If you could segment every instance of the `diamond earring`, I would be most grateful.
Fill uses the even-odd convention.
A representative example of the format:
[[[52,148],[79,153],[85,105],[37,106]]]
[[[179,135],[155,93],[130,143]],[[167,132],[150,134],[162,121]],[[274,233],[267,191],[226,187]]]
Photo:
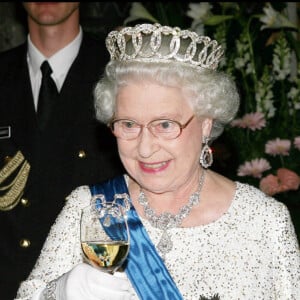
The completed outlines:
[[[207,137],[205,137],[203,138],[203,142],[204,146],[202,148],[200,156],[200,163],[202,167],[206,169],[207,168],[211,166],[213,162],[213,156],[211,148],[208,146],[209,138]]]

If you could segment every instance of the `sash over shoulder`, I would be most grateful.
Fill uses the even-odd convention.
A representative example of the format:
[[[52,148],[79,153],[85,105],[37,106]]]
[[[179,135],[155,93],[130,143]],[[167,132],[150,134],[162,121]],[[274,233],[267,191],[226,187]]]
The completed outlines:
[[[130,233],[130,249],[129,254],[125,263],[125,271],[140,299],[145,300],[153,300],[157,299],[166,300],[170,299],[175,300],[182,300],[183,298],[178,289],[161,258],[157,252],[154,245],[150,239],[141,221],[130,200],[130,208],[127,213]],[[106,201],[113,201],[116,194],[121,194],[125,193],[129,195],[124,176],[122,175],[99,184],[91,185],[90,188],[92,195],[103,194],[105,197]]]

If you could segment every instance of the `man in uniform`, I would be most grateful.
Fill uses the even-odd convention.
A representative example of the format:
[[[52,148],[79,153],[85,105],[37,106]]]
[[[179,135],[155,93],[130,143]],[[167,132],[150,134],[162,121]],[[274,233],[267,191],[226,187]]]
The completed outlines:
[[[93,88],[99,77],[107,60],[104,41],[96,41],[83,32],[79,22],[79,2],[23,2],[28,18],[29,35],[25,44],[0,54],[0,231],[1,235],[0,252],[1,257],[0,274],[1,299],[8,300],[14,298],[20,282],[26,278],[33,267],[48,232],[55,219],[62,208],[66,197],[76,186],[98,182],[123,172],[116,150],[115,140],[106,126],[95,121],[93,105]],[[40,67],[46,59],[49,76],[46,81]],[[51,81],[53,94],[47,84]]]

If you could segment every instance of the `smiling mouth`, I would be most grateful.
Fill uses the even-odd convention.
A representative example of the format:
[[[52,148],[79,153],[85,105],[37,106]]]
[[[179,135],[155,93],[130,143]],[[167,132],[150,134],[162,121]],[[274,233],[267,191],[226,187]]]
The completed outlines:
[[[169,163],[169,161],[163,161],[165,162],[153,163],[140,163],[143,169],[153,170],[157,170],[164,169]]]

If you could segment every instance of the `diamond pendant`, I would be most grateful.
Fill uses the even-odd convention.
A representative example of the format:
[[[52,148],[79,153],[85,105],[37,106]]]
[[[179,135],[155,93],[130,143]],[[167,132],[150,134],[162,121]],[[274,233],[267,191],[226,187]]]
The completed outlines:
[[[160,240],[157,246],[157,247],[159,251],[162,255],[163,259],[164,259],[166,253],[170,251],[172,249],[173,245],[173,243],[170,236],[167,232],[166,230],[165,230],[162,235]]]

